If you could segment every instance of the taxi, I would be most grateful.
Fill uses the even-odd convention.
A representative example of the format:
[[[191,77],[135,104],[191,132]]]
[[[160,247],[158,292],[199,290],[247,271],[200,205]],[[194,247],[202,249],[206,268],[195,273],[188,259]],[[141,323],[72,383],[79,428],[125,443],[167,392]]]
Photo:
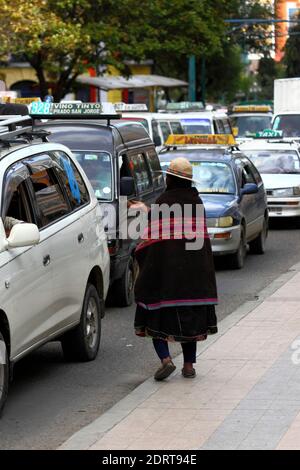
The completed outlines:
[[[243,268],[248,244],[252,253],[263,254],[265,250],[265,246],[268,230],[268,216],[267,199],[262,179],[258,171],[248,158],[239,150],[232,135],[198,135],[170,135],[165,147],[159,154],[162,169],[166,169],[172,160],[180,156],[186,157],[191,163],[193,167],[193,176],[196,182],[195,186],[199,192],[205,208],[207,225],[214,255],[230,255],[231,267],[238,269]]]
[[[300,217],[300,150],[299,143],[278,138],[277,132],[272,139],[272,131],[261,133],[260,138],[258,138],[240,145],[240,148],[254,164],[261,174],[267,194],[269,211],[270,217]]]
[[[237,142],[241,142],[255,137],[256,133],[270,127],[272,119],[272,108],[268,105],[238,105],[233,107],[232,111],[229,115],[233,128],[236,128],[236,138]]]

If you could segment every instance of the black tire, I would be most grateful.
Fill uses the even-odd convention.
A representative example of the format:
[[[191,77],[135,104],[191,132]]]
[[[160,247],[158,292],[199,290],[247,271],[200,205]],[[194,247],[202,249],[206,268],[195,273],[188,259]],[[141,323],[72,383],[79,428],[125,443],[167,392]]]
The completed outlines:
[[[9,363],[6,346],[2,333],[0,331],[0,349],[1,347],[0,354],[0,416],[1,416],[7,397],[8,393],[9,381]],[[5,359],[5,361],[2,360]],[[4,354],[4,359],[3,357]],[[4,364],[2,363],[5,362]]]
[[[101,302],[97,291],[94,285],[88,283],[86,290],[82,310],[80,322],[77,327],[69,331],[62,337],[61,342],[64,355],[67,360],[72,361],[82,361],[82,362],[94,360],[96,357],[99,349],[101,334]]]
[[[268,221],[266,217],[264,219],[263,228],[258,237],[253,240],[249,244],[250,253],[255,254],[264,254],[265,252],[265,248],[268,231]]]
[[[126,268],[121,278],[116,280],[113,286],[113,296],[115,304],[121,307],[127,307],[133,304],[134,296],[134,286],[136,274],[136,264],[131,255],[128,261]]]
[[[241,228],[241,234],[239,247],[237,251],[237,252],[232,255],[231,256],[231,267],[234,269],[239,269],[243,268],[245,260],[246,254],[246,242],[245,229],[242,225]]]

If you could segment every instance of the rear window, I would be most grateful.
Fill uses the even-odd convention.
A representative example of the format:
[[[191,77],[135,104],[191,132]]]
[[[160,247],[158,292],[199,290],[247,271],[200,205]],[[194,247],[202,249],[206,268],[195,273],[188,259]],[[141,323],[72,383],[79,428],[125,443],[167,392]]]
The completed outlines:
[[[203,118],[190,118],[186,119],[181,119],[181,123],[185,134],[211,134],[212,132],[211,126],[211,122],[209,119]]]

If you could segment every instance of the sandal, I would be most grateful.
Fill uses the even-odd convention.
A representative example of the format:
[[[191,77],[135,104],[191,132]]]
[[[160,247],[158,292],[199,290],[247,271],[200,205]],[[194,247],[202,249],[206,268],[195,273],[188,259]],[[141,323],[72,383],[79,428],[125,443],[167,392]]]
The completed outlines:
[[[191,370],[185,370],[183,367],[182,369],[182,374],[184,378],[194,378],[196,375],[196,371],[193,367]]]
[[[172,363],[174,362],[170,361],[162,365],[156,372],[154,376],[154,379],[158,381],[164,380],[166,378],[176,369],[176,366]]]

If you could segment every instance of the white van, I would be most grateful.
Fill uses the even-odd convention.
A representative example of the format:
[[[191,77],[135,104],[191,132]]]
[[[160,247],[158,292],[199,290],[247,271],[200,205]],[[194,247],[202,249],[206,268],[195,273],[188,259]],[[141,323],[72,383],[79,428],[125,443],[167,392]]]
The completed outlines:
[[[157,152],[163,147],[165,142],[168,138],[170,134],[184,134],[183,129],[179,118],[178,118],[176,113],[156,113],[148,112],[146,105],[119,103],[115,105],[115,109],[122,112],[122,116],[121,120],[141,122],[146,129],[155,145]]]
[[[60,144],[42,142],[47,133],[33,131],[31,117],[19,117],[0,119],[0,191],[1,195],[0,216],[0,271],[1,275],[0,298],[0,414],[6,400],[11,368],[14,363],[36,348],[53,339],[60,340],[66,359],[86,361],[94,360],[98,353],[101,331],[101,320],[104,315],[104,303],[109,285],[110,262],[101,209],[89,180],[68,148]]]

